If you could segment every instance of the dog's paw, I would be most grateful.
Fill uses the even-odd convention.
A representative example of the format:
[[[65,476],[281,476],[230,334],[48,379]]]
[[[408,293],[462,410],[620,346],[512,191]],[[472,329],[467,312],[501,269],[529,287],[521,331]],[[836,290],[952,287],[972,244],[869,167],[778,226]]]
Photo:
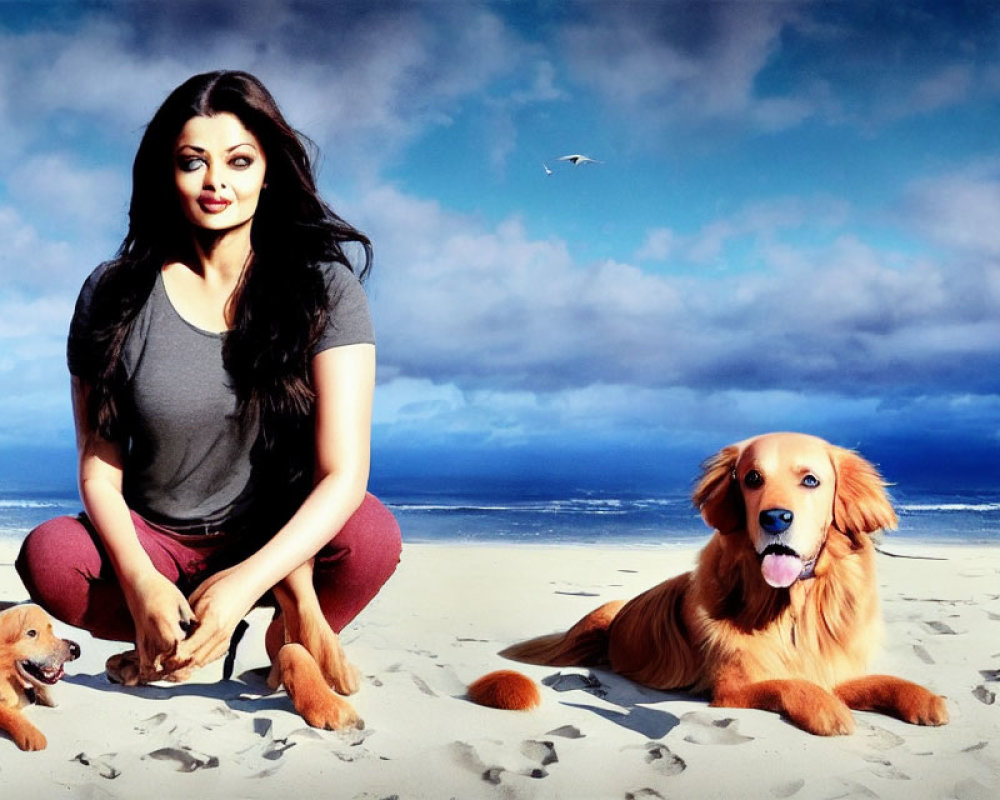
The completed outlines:
[[[321,672],[326,685],[341,695],[355,694],[361,688],[361,674],[357,667],[348,661],[338,636],[321,615],[300,615],[288,612],[272,621],[266,635],[266,646],[273,663],[267,681],[270,688],[277,689],[282,683],[277,654],[281,647],[288,643],[298,643],[313,657]]]
[[[344,730],[354,728],[364,728],[363,723],[354,708],[347,702],[324,686],[322,691],[305,699],[301,697],[294,703],[297,711],[310,726],[327,730]]]
[[[905,694],[899,701],[898,710],[901,718],[908,723],[920,725],[937,726],[947,724],[949,720],[949,714],[945,699],[930,692],[922,687],[918,687],[920,691]]]
[[[328,686],[341,695],[352,695],[360,689],[361,681],[360,671],[348,661],[337,635],[324,620],[315,624],[311,624],[304,620],[299,633],[299,642],[314,658]]]
[[[289,695],[295,708],[307,723],[314,727],[330,730],[340,730],[353,727],[362,727],[363,724],[352,706],[330,690],[314,657],[300,644],[293,643],[282,646],[276,659],[281,681]]]
[[[40,730],[24,719],[23,724],[17,726],[15,730],[10,731],[11,736],[19,749],[23,751],[39,751],[47,748],[47,740]]]
[[[344,661],[336,671],[328,670],[324,669],[324,674],[333,690],[342,695],[351,695],[357,693],[361,687],[361,674],[359,670],[356,666],[349,662]]]
[[[837,698],[832,695],[820,695],[813,706],[788,715],[796,725],[810,733],[823,736],[848,735],[855,731],[855,721],[850,708]]]

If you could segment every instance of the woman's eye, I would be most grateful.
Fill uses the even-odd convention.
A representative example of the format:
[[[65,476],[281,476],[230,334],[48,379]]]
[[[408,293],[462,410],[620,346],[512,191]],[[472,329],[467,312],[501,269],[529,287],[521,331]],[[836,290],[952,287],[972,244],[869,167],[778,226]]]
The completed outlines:
[[[815,476],[811,474],[806,474],[802,480],[802,485],[809,488],[814,488],[819,487],[820,483],[819,479]]]
[[[204,163],[204,159],[196,157],[180,158],[177,165],[181,171],[188,172],[192,172],[201,167]]]
[[[237,156],[231,160],[230,164],[235,168],[240,169],[245,169],[253,164],[253,158],[248,156]]]
[[[747,488],[754,489],[760,488],[764,482],[763,476],[757,470],[751,470],[744,476],[744,484]]]

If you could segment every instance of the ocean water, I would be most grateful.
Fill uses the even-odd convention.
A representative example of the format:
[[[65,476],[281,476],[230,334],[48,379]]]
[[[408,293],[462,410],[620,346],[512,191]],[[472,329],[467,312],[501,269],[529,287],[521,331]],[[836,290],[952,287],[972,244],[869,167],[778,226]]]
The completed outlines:
[[[396,515],[407,542],[471,542],[484,543],[655,546],[689,545],[705,540],[710,532],[684,493],[664,494],[559,488],[546,491],[544,487],[491,492],[480,487],[464,491],[451,488],[449,494],[428,492],[379,491],[380,497]],[[899,528],[888,540],[901,542],[1000,545],[1000,493],[969,492],[961,495],[895,494],[893,500],[899,516]],[[74,493],[0,493],[0,544],[20,541],[33,526],[52,517],[80,512],[80,503]]]

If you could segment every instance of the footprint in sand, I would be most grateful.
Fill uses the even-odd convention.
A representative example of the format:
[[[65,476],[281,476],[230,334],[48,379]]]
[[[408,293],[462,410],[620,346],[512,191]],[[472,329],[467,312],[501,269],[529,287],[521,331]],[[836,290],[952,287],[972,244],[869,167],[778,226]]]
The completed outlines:
[[[891,761],[874,756],[865,756],[864,760],[872,764],[870,771],[879,778],[891,780],[910,780],[910,776],[898,769]]]
[[[773,787],[770,791],[771,795],[782,800],[793,796],[803,789],[806,783],[804,779],[797,779],[788,783]]]
[[[985,685],[979,685],[974,689],[972,693],[975,698],[986,705],[993,705],[996,700],[996,693],[987,688]]]
[[[586,736],[576,726],[570,725],[565,725],[548,732],[546,735],[558,736],[569,739],[576,739],[583,738]]]
[[[653,789],[647,787],[631,792],[627,792],[625,795],[625,800],[664,800],[663,795]]]
[[[259,779],[273,776],[283,765],[281,760],[287,750],[295,746],[296,742],[291,742],[286,738],[275,739],[273,735],[273,725],[270,719],[256,718],[253,722],[254,732],[260,739],[249,746],[235,753],[235,760],[243,765],[253,773],[251,777]]]
[[[687,766],[685,761],[670,750],[667,746],[657,742],[651,742],[646,745],[646,763],[652,765],[657,772],[668,777],[677,775],[686,770]]]
[[[956,631],[944,622],[933,620],[926,620],[920,623],[932,633],[940,635],[956,635]]]
[[[158,728],[168,720],[168,715],[162,712],[143,720],[138,724],[134,726],[134,730],[140,733],[145,734],[150,732]]]
[[[886,751],[900,746],[904,744],[905,740],[896,734],[884,728],[874,725],[866,725],[862,723],[858,727],[869,732],[865,733],[865,742],[867,746],[879,751]]]
[[[420,692],[431,697],[437,697],[437,693],[432,689],[426,681],[415,674],[411,674],[411,677],[414,684]]]
[[[484,781],[493,785],[498,785],[501,780],[501,775],[505,769],[497,766],[488,766],[483,762],[475,748],[470,744],[463,742],[453,742],[450,749],[456,764],[461,767],[479,774]]]
[[[492,785],[498,785],[502,782],[504,773],[508,773],[536,779],[546,778],[549,773],[544,767],[559,761],[553,742],[527,740],[521,743],[520,752],[532,762],[536,762],[539,766],[529,766],[514,770],[496,764],[488,765],[473,746],[464,742],[454,742],[450,748],[457,764],[462,767],[478,773],[482,780]]]
[[[558,762],[558,757],[553,743],[549,741],[526,740],[522,744],[520,750],[523,755],[543,766]]]
[[[113,758],[115,754],[109,754],[96,758],[91,757],[82,752],[75,756],[73,760],[91,769],[101,777],[107,779],[112,780],[116,778],[121,774],[120,770],[113,766],[107,759]]]
[[[927,664],[932,665],[936,663],[934,659],[928,651],[923,646],[918,644],[919,645],[913,645],[913,650],[916,656],[922,661]]]
[[[679,726],[682,730],[684,741],[695,744],[710,745],[737,745],[753,741],[754,737],[745,736],[738,732],[738,721],[732,718],[715,719],[703,712],[696,711],[688,713],[681,717]]]
[[[219,768],[219,759],[215,756],[210,756],[203,754],[198,754],[186,747],[163,747],[146,754],[143,758],[173,762],[178,772],[190,773],[202,769]]]

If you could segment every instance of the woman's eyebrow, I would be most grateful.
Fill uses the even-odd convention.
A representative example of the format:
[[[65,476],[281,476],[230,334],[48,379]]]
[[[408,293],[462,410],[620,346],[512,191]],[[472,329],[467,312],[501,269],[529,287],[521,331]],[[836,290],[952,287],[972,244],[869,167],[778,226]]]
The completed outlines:
[[[207,152],[207,149],[193,144],[185,143],[176,148],[178,152],[185,149],[189,149],[199,153],[203,153]],[[241,142],[227,148],[225,152],[231,152],[242,147],[250,147],[256,151],[257,147],[251,142]]]

